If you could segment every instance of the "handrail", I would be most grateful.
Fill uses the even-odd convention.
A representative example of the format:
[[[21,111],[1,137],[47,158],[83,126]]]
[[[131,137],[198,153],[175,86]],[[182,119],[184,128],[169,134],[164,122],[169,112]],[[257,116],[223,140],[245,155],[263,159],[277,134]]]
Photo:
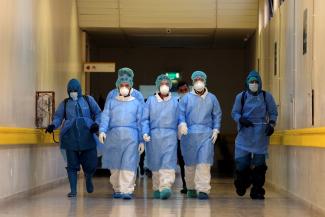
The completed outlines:
[[[289,146],[308,147],[312,147],[325,148],[325,127],[320,127],[322,128],[309,128],[299,129],[280,131],[276,132],[271,138],[270,143],[272,145],[282,145]]]
[[[2,127],[0,127],[0,146],[3,145],[24,145],[28,144],[33,145],[57,145],[53,140],[53,138],[51,134],[45,134],[45,130],[42,129],[24,128]],[[59,132],[60,131],[55,131],[55,137],[58,138]]]

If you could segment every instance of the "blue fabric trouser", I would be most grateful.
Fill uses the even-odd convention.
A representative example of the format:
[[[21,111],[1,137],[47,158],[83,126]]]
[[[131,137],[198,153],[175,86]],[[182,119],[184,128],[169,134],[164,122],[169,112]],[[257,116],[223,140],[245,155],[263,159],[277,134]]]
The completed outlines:
[[[241,155],[241,157],[236,158],[235,161],[236,167],[236,171],[234,183],[236,188],[236,191],[239,196],[243,196],[248,188],[252,185],[252,187],[250,195],[252,199],[264,199],[265,191],[263,187],[265,182],[265,174],[267,169],[266,162],[266,154],[255,154],[247,152],[245,155]],[[253,168],[250,167],[253,166]]]
[[[95,173],[97,165],[97,152],[96,148],[87,150],[83,151],[80,151],[66,150],[67,160],[67,166],[68,166],[67,170],[72,172],[76,172],[80,170],[80,165],[81,165],[86,176],[91,176]]]
[[[244,169],[250,168],[250,166],[258,167],[259,166],[266,165],[266,155],[264,154],[255,154],[249,153],[246,155],[235,159],[236,169],[236,170],[241,171],[246,170]]]

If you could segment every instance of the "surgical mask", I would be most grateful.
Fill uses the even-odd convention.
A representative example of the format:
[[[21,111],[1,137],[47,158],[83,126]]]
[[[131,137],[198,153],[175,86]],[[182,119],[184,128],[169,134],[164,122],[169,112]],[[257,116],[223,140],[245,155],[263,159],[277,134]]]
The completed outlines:
[[[78,92],[70,92],[70,94],[69,94],[73,101],[77,101],[78,99]]]
[[[200,81],[198,81],[194,83],[194,88],[195,90],[200,92],[204,90],[205,86],[204,82]]]
[[[254,93],[258,91],[259,85],[256,83],[249,83],[249,90]]]
[[[129,89],[126,87],[122,87],[119,89],[120,95],[121,95],[125,97],[129,95]]]
[[[166,85],[161,85],[160,88],[160,93],[164,95],[167,95],[169,92],[169,87]]]

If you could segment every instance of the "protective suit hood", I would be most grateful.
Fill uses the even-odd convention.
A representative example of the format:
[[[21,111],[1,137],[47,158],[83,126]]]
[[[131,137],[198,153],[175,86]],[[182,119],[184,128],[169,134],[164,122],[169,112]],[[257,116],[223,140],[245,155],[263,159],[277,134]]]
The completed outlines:
[[[76,90],[78,93],[78,97],[81,97],[82,95],[82,91],[80,83],[77,79],[71,79],[68,83],[67,87],[67,91],[68,95],[74,90]]]
[[[258,72],[254,70],[250,72],[246,79],[245,83],[245,87],[247,91],[251,91],[249,90],[249,86],[248,83],[249,79],[253,77],[257,79],[259,83],[258,92],[259,94],[262,90],[262,81],[260,76]]]

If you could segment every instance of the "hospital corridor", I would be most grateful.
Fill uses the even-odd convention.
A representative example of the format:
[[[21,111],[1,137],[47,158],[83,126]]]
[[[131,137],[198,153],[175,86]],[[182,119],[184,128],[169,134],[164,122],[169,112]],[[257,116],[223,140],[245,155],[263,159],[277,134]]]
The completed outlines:
[[[205,217],[325,217],[325,71],[325,0],[80,0],[0,0],[0,217]]]

